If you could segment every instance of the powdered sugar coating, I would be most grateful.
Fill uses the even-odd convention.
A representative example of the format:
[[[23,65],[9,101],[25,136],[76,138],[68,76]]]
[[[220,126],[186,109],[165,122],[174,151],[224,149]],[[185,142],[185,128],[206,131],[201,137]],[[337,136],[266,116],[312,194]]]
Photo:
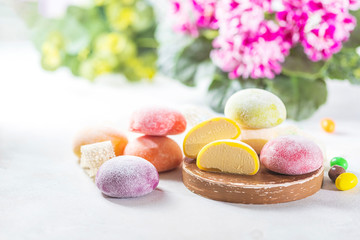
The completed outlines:
[[[179,134],[185,131],[186,127],[186,121],[184,116],[179,112],[173,109],[167,108],[158,107],[154,108],[147,108],[141,109],[133,113],[131,117],[130,124],[130,131],[135,132],[141,133],[146,135],[157,136],[174,135]]]
[[[81,154],[80,165],[89,176],[90,177],[94,179],[100,166],[106,161],[115,157],[115,154],[113,146],[111,141],[104,141],[106,142],[102,142],[91,144],[81,146]]]
[[[241,127],[251,129],[256,129],[274,127],[278,125],[283,122],[286,118],[286,109],[284,103],[275,95],[270,92],[261,89],[257,89],[249,89],[241,90],[237,92],[230,97],[226,103],[224,112],[226,117],[232,119],[238,123]]]
[[[148,161],[142,158],[134,156],[123,156],[116,157],[105,162],[100,168],[96,176],[95,182],[98,188],[107,196],[119,198],[127,198],[143,196],[153,191],[157,186],[159,182],[159,176],[155,167]]]
[[[275,138],[266,143],[261,152],[260,156],[260,160],[263,165],[270,170],[278,173],[290,175],[299,175],[309,173],[314,171],[318,169],[322,166],[323,162],[323,157],[321,149],[313,142],[305,137],[294,135],[288,135]]]

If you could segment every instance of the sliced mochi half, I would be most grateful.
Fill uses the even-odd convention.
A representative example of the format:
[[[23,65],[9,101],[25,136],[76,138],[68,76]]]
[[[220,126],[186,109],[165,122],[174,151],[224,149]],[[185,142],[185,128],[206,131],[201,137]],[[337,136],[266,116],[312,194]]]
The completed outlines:
[[[183,146],[183,150],[186,157],[192,158],[196,158],[200,150],[207,144],[216,140],[225,139],[236,139],[240,135],[241,131],[239,127],[236,122],[228,118],[222,117],[217,117],[205,121],[198,124],[191,129],[187,134],[184,139]]]
[[[206,171],[221,172],[237,174],[252,175],[256,174],[258,172],[260,165],[258,156],[254,149],[247,144],[236,140],[226,139],[224,140],[218,140],[210,143],[203,147],[199,153],[197,159],[197,165],[199,169]]]

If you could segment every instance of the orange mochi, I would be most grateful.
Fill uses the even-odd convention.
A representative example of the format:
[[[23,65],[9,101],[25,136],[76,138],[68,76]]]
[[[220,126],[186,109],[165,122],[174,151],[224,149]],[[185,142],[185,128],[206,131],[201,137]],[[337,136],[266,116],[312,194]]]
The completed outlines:
[[[124,155],[131,155],[141,157],[147,160],[155,166],[158,172],[162,172],[174,169],[182,163],[183,156],[182,152],[179,146],[176,142],[169,138],[164,136],[150,136],[146,135],[137,138],[129,142],[124,151]]]
[[[90,144],[107,141],[111,141],[114,148],[115,156],[123,155],[124,150],[128,142],[128,140],[125,134],[115,128],[107,126],[95,126],[93,127],[88,127],[83,129],[77,133],[74,139],[73,146],[73,151],[80,159],[81,153],[80,148],[84,145]]]

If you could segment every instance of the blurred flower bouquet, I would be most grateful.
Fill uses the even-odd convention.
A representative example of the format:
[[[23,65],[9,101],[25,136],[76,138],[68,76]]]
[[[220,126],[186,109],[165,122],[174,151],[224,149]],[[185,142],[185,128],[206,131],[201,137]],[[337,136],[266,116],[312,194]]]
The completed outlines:
[[[157,57],[156,52],[157,43],[154,38],[155,26],[155,19],[152,7],[149,3],[144,0],[96,0],[89,6],[69,6],[64,17],[52,19],[38,15],[32,19],[32,23],[34,35],[33,39],[37,47],[41,52],[41,62],[44,69],[52,71],[62,66],[68,67],[74,75],[84,77],[91,80],[102,74],[109,73],[122,73],[128,80],[133,81],[144,79],[150,79],[156,74],[156,61]],[[33,12],[37,12],[36,8]]]
[[[228,97],[234,92],[243,88],[255,87],[266,89],[278,95],[285,102],[288,112],[288,117],[298,120],[307,118],[325,102],[327,97],[326,79],[345,79],[355,84],[360,84],[360,58],[355,49],[360,45],[360,29],[356,27],[356,17],[360,17],[360,13],[356,11],[360,8],[360,1],[352,0],[171,0],[171,23],[166,22],[159,26],[157,36],[160,43],[159,54],[159,64],[161,71],[179,80],[186,85],[193,86],[208,79],[208,97],[211,108],[221,112]],[[168,33],[170,28],[179,34]]]

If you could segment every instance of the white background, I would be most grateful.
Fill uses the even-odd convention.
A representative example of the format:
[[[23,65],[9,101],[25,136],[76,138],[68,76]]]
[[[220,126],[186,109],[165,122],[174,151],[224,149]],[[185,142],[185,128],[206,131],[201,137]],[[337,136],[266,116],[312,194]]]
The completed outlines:
[[[247,205],[218,202],[197,196],[186,189],[182,183],[180,169],[160,175],[160,184],[155,191],[144,197],[133,199],[114,199],[104,197],[89,178],[84,174],[72,152],[72,140],[75,133],[84,126],[95,124],[111,124],[126,132],[130,113],[136,108],[143,105],[166,105],[181,108],[187,104],[205,106],[203,89],[189,89],[173,81],[158,79],[152,84],[147,83],[130,85],[114,76],[105,78],[95,83],[72,77],[67,70],[62,69],[54,73],[44,72],[39,65],[39,56],[29,42],[0,42],[0,240],[17,239],[162,239],[360,239],[360,186],[345,192],[337,191],[326,175],[323,188],[316,194],[308,198],[294,202],[274,205]],[[346,82],[328,81],[329,100],[311,119],[296,124],[316,137],[327,147],[327,157],[344,156],[349,160],[349,171],[360,176],[360,87],[351,85]],[[319,122],[322,117],[332,117],[337,123],[336,134],[327,134],[320,129]],[[183,135],[173,137],[180,144]],[[139,135],[130,133],[130,139]]]
[[[154,84],[128,85],[121,81],[116,86],[108,81],[95,84],[71,77],[68,71],[62,70],[55,73],[44,72],[40,67],[38,55],[29,43],[1,43],[0,49],[0,239],[187,239],[193,238],[204,239],[240,239],[240,235],[252,239],[280,239],[284,237],[298,239],[339,239],[343,237],[357,239],[360,235],[360,187],[344,192],[337,191],[326,175],[323,188],[315,195],[303,200],[284,204],[259,206],[223,203],[205,199],[190,192],[182,185],[180,169],[160,175],[160,186],[149,195],[135,199],[113,199],[104,197],[76,163],[76,158],[72,152],[72,138],[78,129],[96,123],[113,124],[126,132],[129,116],[135,108],[144,105],[165,103],[177,107],[187,104],[204,105],[203,92],[186,88],[174,81],[156,80]],[[297,124],[326,144],[328,158],[339,155],[345,156],[349,162],[349,170],[360,176],[360,137],[359,110],[360,88],[341,82],[329,82],[329,101],[311,119]],[[327,134],[320,129],[319,120],[323,117],[332,117],[337,124],[336,134]],[[181,144],[183,135],[174,138]]]

